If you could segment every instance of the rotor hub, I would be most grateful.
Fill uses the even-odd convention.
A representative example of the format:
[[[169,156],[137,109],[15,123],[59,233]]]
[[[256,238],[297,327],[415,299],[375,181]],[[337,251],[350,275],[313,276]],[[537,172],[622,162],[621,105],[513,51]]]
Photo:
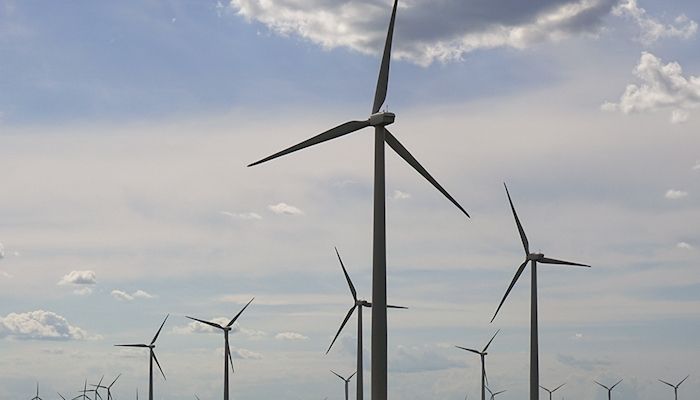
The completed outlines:
[[[527,255],[527,260],[530,261],[539,261],[543,259],[544,258],[544,254],[540,253],[531,253]]]
[[[395,114],[390,112],[380,112],[374,114],[370,116],[369,121],[370,126],[385,126],[394,123],[395,119]]]

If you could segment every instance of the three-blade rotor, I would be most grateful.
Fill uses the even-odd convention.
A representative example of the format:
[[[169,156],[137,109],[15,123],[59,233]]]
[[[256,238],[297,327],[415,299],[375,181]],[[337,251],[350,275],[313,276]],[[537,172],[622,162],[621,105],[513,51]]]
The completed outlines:
[[[678,389],[682,384],[683,383],[688,379],[690,375],[688,375],[676,385],[674,385],[670,383],[663,380],[659,379],[660,382],[665,384],[669,386],[675,388],[673,389]]]
[[[169,313],[163,321],[158,330],[149,344],[126,344],[114,345],[117,347],[124,347],[145,348],[149,348],[150,356],[156,364],[164,379],[164,380],[168,380],[167,379],[158,360],[154,350],[155,346],[155,342],[156,342],[169,316]]]

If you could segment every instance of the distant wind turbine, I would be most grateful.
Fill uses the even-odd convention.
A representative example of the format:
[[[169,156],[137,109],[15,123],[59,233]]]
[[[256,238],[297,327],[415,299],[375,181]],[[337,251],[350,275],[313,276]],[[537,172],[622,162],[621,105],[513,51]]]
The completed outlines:
[[[155,343],[165,324],[169,316],[167,314],[160,327],[153,338],[149,344],[130,344],[114,345],[120,347],[124,347],[149,348],[149,400],[153,400],[153,362],[154,360],[164,379],[166,379],[165,375],[159,362],[155,354]]]
[[[326,353],[327,355],[355,310],[356,308],[358,312],[357,316],[358,320],[357,327],[357,361],[356,396],[357,400],[362,400],[364,392],[363,385],[363,334],[362,307],[372,307],[372,303],[365,300],[358,300],[357,292],[351,280],[337,249],[335,247],[335,251],[346,279],[352,296],[354,301],[353,305],[349,310],[347,314],[329,347]],[[406,309],[406,307],[387,305],[387,308]]]
[[[612,394],[611,396],[612,391],[617,385],[623,381],[623,379],[620,379],[619,381],[612,386],[610,387],[608,387],[596,381],[594,381],[595,383],[604,388],[608,391],[608,400],[611,400],[612,398]]]
[[[331,372],[339,378],[344,381],[345,399],[345,400],[349,400],[349,383],[352,378],[356,373],[357,371],[351,375],[347,378],[345,378],[334,371],[332,369]]]
[[[224,400],[229,400],[229,362],[230,360],[232,370],[234,369],[233,365],[233,361],[230,349],[229,340],[229,332],[233,329],[233,325],[243,312],[250,304],[255,299],[253,298],[234,316],[226,326],[223,326],[217,323],[203,320],[187,316],[189,319],[211,326],[220,330],[224,333],[224,397],[223,395]]]
[[[676,385],[674,385],[668,382],[659,379],[659,381],[673,388],[674,390],[674,392],[675,400],[678,400],[678,389],[681,384],[690,377],[688,375]]]
[[[36,395],[30,400],[44,400],[39,397],[39,384],[37,381],[36,388]]]
[[[528,240],[519,219],[509,193],[507,187],[504,183],[509,202],[526,255],[524,262],[519,267],[515,275],[497,309],[491,321],[492,323],[515,284],[530,261],[531,265],[531,312],[530,317],[531,321],[530,344],[530,400],[539,400],[539,366],[538,325],[537,282],[537,263],[590,267],[589,265],[581,264],[544,257],[544,254],[538,253],[531,253]]]
[[[507,391],[505,390],[500,391],[496,392],[492,392],[487,386],[487,389],[490,394],[491,395],[490,400],[494,400],[496,396],[505,392]]]
[[[57,392],[57,393],[62,400],[66,400],[66,398],[59,392]]]
[[[107,400],[112,400],[113,398],[111,393],[111,389],[118,379],[120,378],[121,374],[119,374],[112,382],[110,385],[106,386],[102,386],[101,383],[102,379],[101,378],[100,383],[97,384],[99,385],[94,385],[96,390],[99,389],[103,389],[107,391]]]
[[[97,385],[91,384],[90,386],[94,387],[94,388],[87,391],[90,393],[94,393],[94,395],[93,399],[96,400],[97,400],[98,396],[100,399],[101,400],[102,398],[98,391],[99,389],[102,385],[101,385],[104,378],[104,374],[99,381]]]
[[[346,135],[367,127],[375,127],[374,152],[375,156],[374,165],[373,256],[372,269],[372,301],[375,307],[372,315],[371,364],[371,382],[372,400],[387,400],[387,317],[386,270],[385,165],[385,143],[390,147],[466,215],[469,216],[462,206],[440,185],[386,127],[395,121],[395,114],[388,112],[379,112],[387,96],[392,43],[398,0],[395,0],[392,11],[378,78],[371,114],[367,120],[349,121],[249,165],[254,166],[297,151]]]
[[[540,385],[540,387],[549,393],[549,400],[552,400],[552,396],[554,392],[555,392],[565,385],[567,384],[565,383],[552,390]]]
[[[487,344],[481,352],[477,350],[459,346],[454,346],[460,349],[468,351],[476,354],[480,356],[481,364],[481,400],[486,400],[485,394],[486,390],[487,378],[485,364],[485,357],[488,353],[487,352],[488,348],[493,341],[500,330],[498,330]]]
[[[84,388],[81,392],[80,390],[77,392],[82,393],[82,394],[75,397],[71,400],[75,400],[81,398],[84,400],[87,399],[89,400],[89,398],[87,395],[88,391],[87,386],[87,379],[86,379],[84,384]]]

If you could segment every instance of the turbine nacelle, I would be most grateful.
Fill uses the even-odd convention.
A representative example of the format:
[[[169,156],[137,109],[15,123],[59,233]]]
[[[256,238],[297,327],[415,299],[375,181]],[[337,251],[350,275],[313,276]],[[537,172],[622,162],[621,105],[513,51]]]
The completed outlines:
[[[357,300],[355,303],[356,306],[361,307],[371,307],[372,305],[371,303],[365,300]]]
[[[526,259],[529,261],[542,261],[544,258],[544,254],[542,253],[531,253],[527,255]]]
[[[394,123],[395,119],[395,114],[390,112],[379,112],[371,115],[368,121],[370,126],[384,126],[389,125]]]

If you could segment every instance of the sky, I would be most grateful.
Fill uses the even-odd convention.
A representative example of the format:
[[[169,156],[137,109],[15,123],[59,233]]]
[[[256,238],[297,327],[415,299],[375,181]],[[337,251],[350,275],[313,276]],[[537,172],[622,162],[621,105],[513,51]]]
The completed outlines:
[[[170,315],[155,348],[167,379],[155,378],[156,399],[212,399],[221,396],[223,337],[185,318],[228,320],[255,296],[230,335],[235,366],[231,389],[232,399],[342,399],[343,383],[328,370],[350,375],[355,369],[356,320],[352,319],[328,356],[325,352],[352,301],[333,247],[337,247],[361,297],[371,300],[372,139],[368,129],[251,169],[247,164],[348,120],[368,118],[391,6],[388,0],[292,0],[49,2],[3,0],[0,7],[0,398],[33,397],[37,381],[44,399],[75,396],[84,383],[121,376],[113,391],[120,400],[147,393],[148,354],[112,346],[150,341],[166,315]],[[475,398],[479,392],[479,359],[453,346],[482,347],[499,328],[486,360],[490,381],[502,400],[525,398],[528,388],[529,336],[529,270],[520,279],[493,324],[489,321],[522,259],[522,250],[503,186],[506,182],[533,249],[554,257],[591,264],[591,269],[544,266],[539,268],[540,374],[543,386],[565,385],[554,397],[601,400],[607,396],[592,380],[608,384],[624,379],[614,396],[619,400],[667,400],[673,392],[657,379],[676,382],[691,374],[680,390],[681,397],[700,392],[700,234],[700,53],[698,49],[699,4],[695,1],[621,0],[403,0],[399,4],[386,109],[397,114],[392,132],[473,217],[469,220],[400,159],[387,151],[387,249],[389,302],[410,308],[389,312],[389,398],[406,400]],[[365,389],[369,394],[370,312],[365,311]]]

